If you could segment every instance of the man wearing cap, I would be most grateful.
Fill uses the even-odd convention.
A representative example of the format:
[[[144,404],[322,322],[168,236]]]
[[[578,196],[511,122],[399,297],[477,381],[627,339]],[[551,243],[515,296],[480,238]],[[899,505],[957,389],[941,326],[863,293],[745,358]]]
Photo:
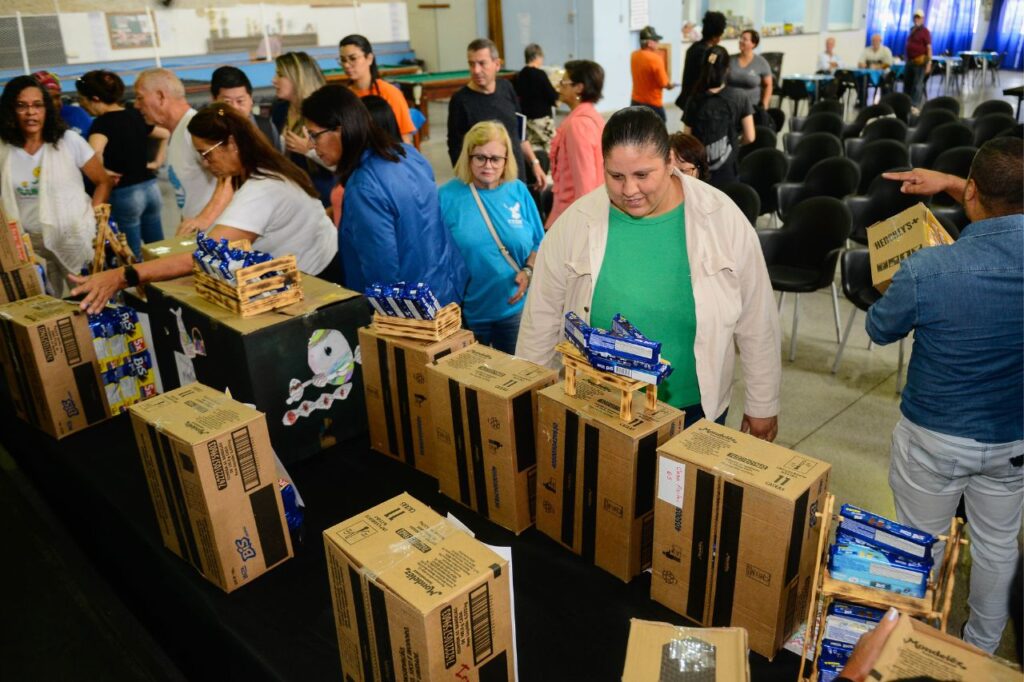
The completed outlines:
[[[82,107],[72,104],[63,104],[61,98],[62,86],[59,77],[51,71],[38,71],[32,74],[54,101],[55,107],[59,112],[61,117],[68,126],[84,138],[88,136],[93,119]]]
[[[913,107],[916,111],[921,107],[924,97],[924,85],[926,76],[931,72],[932,42],[930,32],[924,25],[924,12],[919,9],[914,11],[913,24],[908,35],[905,51],[906,65],[904,75],[904,89],[910,95]]]
[[[666,116],[663,104],[663,90],[677,87],[669,79],[664,58],[658,48],[658,42],[663,38],[650,26],[646,26],[640,32],[640,48],[631,54],[631,67],[633,86],[631,96],[631,105],[641,105],[653,109],[665,122]]]

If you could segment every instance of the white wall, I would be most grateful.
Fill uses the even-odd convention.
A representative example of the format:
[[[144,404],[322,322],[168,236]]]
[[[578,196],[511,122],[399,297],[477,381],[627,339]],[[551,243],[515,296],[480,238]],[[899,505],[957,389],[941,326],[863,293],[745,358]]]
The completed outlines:
[[[863,29],[858,30],[829,32],[825,34],[810,34],[762,37],[758,52],[784,52],[782,74],[813,73],[816,68],[818,54],[823,51],[825,38],[830,36],[836,38],[836,46],[835,51],[844,65],[854,65],[865,45],[865,33]],[[720,44],[732,54],[738,53],[738,40],[725,40]]]

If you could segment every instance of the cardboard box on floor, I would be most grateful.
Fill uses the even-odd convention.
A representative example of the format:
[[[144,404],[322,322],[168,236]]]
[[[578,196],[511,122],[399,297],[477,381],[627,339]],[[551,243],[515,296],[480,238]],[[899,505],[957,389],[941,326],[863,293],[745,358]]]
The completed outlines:
[[[0,304],[21,300],[44,293],[42,282],[34,264],[29,264],[7,271],[0,271]]]
[[[953,240],[938,220],[923,203],[918,203],[888,219],[867,227],[867,237],[872,279],[872,283],[878,291],[885,292],[899,268],[901,261],[920,249],[941,244],[952,244]]]
[[[475,344],[438,361],[427,369],[430,401],[434,426],[436,468],[441,492],[517,534],[534,524],[536,495],[536,392],[558,380],[555,371],[480,344]]]
[[[148,261],[153,260],[167,256],[183,253],[193,253],[197,248],[195,235],[188,236],[177,236],[154,242],[142,244],[141,249],[142,261]]]
[[[381,334],[369,326],[359,329],[359,346],[362,350],[363,377],[371,446],[374,450],[404,462],[431,476],[437,477],[434,450],[434,434],[426,376],[426,367],[435,361],[470,345],[474,338],[472,332],[463,329],[443,340],[434,342],[402,338]]]
[[[771,659],[804,618],[816,559],[817,511],[823,506],[831,469],[830,464],[702,419],[659,448],[651,592],[652,598],[700,625],[744,627],[748,632],[751,650]]]
[[[403,494],[324,531],[327,565],[342,668],[342,678],[351,682],[384,682],[390,680],[463,680],[471,682],[508,682],[515,679],[509,565],[503,558],[408,494]]]
[[[538,392],[537,450],[539,454],[537,472],[537,528],[583,558],[627,582],[651,565],[657,448],[682,430],[684,413],[659,401],[656,412],[648,412],[643,408],[644,396],[638,392],[633,394],[634,420],[623,423],[619,417],[619,391],[590,381],[582,376],[577,379],[576,396],[567,396],[561,383]]]
[[[27,235],[23,233],[18,222],[9,218],[0,206],[0,270],[7,272],[32,264],[32,254],[30,246],[26,246]]]
[[[1019,667],[1014,667],[951,635],[903,614],[886,641],[868,678],[880,682],[887,682],[910,678],[925,677],[938,680],[954,680],[996,682],[1020,682],[1022,675]]]
[[[671,642],[682,639],[695,639],[714,648],[714,682],[749,682],[750,676],[748,657],[747,634],[743,628],[687,628],[659,622],[631,619],[629,636],[622,682],[658,682],[663,679],[675,679],[670,676],[662,678],[662,664],[664,648]]]
[[[233,398],[252,405],[265,414],[271,438],[284,465],[312,456],[332,444],[363,434],[367,427],[357,331],[370,321],[370,307],[360,294],[305,274],[301,282],[306,299],[284,308],[245,319],[196,295],[192,277],[147,285],[147,308],[163,387],[166,391],[197,381],[221,390],[230,389]]]
[[[87,317],[75,303],[64,302],[43,294],[0,306],[0,355],[16,412],[20,418],[59,439],[105,419],[110,415],[95,359],[95,353]]]
[[[196,568],[208,580],[228,593],[239,588],[293,556],[291,541],[277,484],[277,472],[264,415],[209,387],[196,383],[130,406],[129,413],[164,545]]]

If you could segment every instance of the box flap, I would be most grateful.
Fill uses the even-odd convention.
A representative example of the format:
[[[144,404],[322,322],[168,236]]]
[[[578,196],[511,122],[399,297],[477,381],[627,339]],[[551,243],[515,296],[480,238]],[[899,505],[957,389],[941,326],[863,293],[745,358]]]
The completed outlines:
[[[514,396],[540,383],[547,383],[556,376],[556,371],[523,359],[515,357],[475,342],[473,345],[440,360],[429,369],[468,387],[502,397]]]
[[[207,301],[196,293],[192,276],[188,276],[164,282],[158,282],[147,285],[156,288],[165,294],[204,315],[244,335],[272,326],[286,319],[302,316],[323,307],[358,296],[359,293],[303,273],[301,283],[304,294],[304,299],[292,305],[265,313],[245,318],[233,312]]]
[[[655,411],[649,412],[644,409],[645,394],[639,390],[632,393],[633,419],[629,422],[623,422],[619,417],[619,403],[620,391],[592,381],[582,375],[577,375],[576,396],[565,395],[564,384],[560,382],[542,390],[540,394],[550,398],[588,419],[598,422],[631,438],[638,438],[653,432],[683,416],[683,412],[669,405],[659,402]]]
[[[194,446],[227,431],[236,425],[243,424],[260,417],[261,413],[231,398],[224,393],[199,383],[195,383],[154,397],[129,407],[130,413],[151,424],[160,431],[179,440]]]
[[[0,306],[0,316],[22,326],[26,326],[60,318],[73,314],[82,314],[78,304],[57,299],[47,295],[39,295],[9,303]]]
[[[407,493],[396,497],[324,531],[325,538],[343,552],[367,574],[419,611],[425,614],[468,586],[491,574],[497,575],[508,570],[506,561],[484,545]]]
[[[631,619],[630,630],[622,682],[658,682],[661,678],[661,664],[664,646],[674,640],[689,638],[698,639],[715,647],[715,682],[742,682],[749,679],[747,632],[742,628],[696,628],[680,627],[665,623]]]
[[[745,485],[758,487],[784,499],[795,500],[812,484],[830,469],[830,464],[715,423],[703,418],[660,447],[659,453],[714,471]]]
[[[192,253],[197,249],[196,235],[190,236],[178,236],[154,242],[143,244],[141,249],[144,260],[151,260],[171,255],[183,253]]]

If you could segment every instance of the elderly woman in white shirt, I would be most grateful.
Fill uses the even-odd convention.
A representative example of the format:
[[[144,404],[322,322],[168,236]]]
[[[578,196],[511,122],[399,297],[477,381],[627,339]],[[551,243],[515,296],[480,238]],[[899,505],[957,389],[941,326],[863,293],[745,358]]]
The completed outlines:
[[[553,225],[540,246],[520,328],[516,355],[555,368],[559,362],[553,347],[562,339],[565,313],[574,312],[593,326],[607,327],[614,313],[621,313],[648,336],[662,342],[662,355],[673,363],[674,372],[659,388],[659,398],[686,411],[686,425],[703,417],[724,423],[731,395],[735,346],[739,349],[744,368],[745,396],[741,429],[769,441],[777,435],[781,372],[779,323],[770,281],[756,234],[732,200],[718,190],[671,167],[668,132],[656,114],[640,107],[631,107],[615,113],[607,122],[602,138],[605,184],[572,204]]]

